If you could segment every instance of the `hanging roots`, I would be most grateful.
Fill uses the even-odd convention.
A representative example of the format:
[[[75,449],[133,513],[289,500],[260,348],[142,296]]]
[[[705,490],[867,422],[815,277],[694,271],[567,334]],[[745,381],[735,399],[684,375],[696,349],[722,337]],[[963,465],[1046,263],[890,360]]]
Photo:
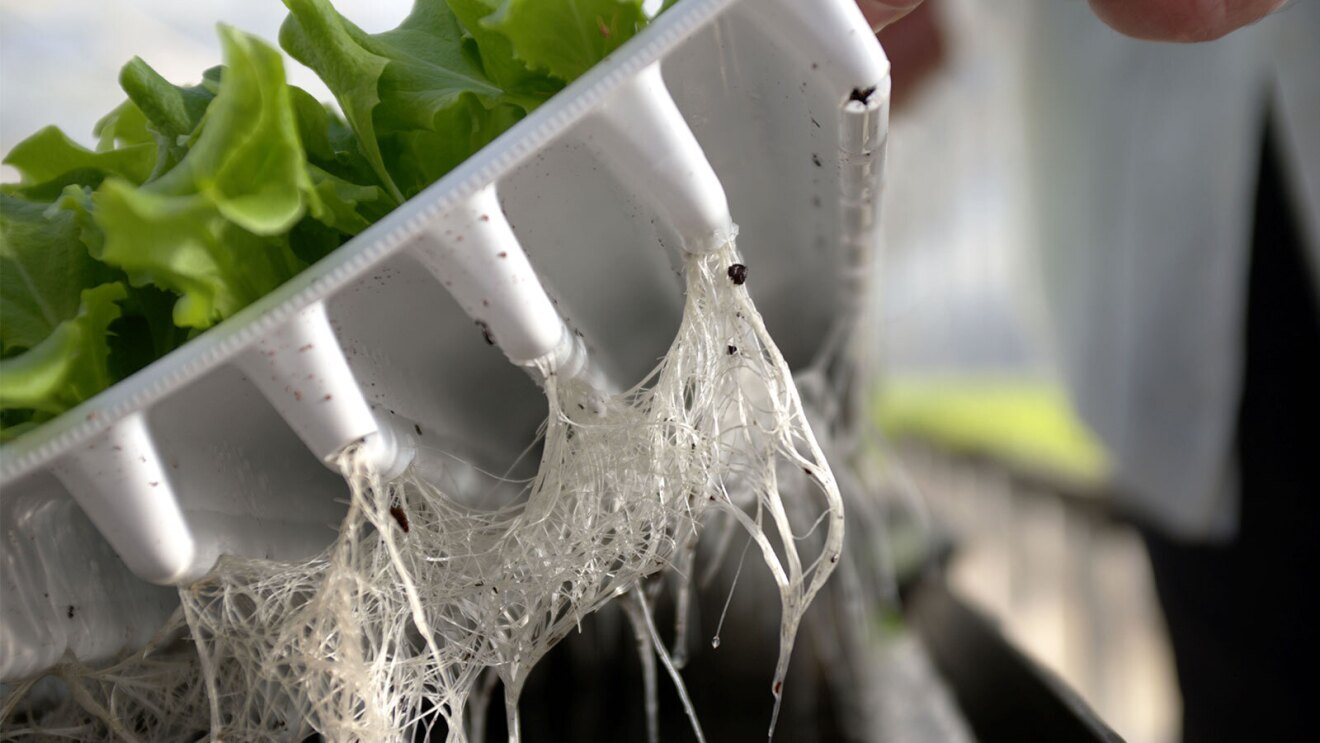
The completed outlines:
[[[497,510],[477,510],[461,504],[411,471],[388,483],[364,467],[352,447],[337,462],[352,490],[349,509],[333,545],[302,564],[224,557],[208,577],[181,591],[182,613],[197,651],[163,660],[153,647],[101,672],[64,666],[56,670],[77,693],[42,727],[73,726],[52,718],[80,719],[77,736],[159,740],[206,728],[223,740],[288,740],[316,731],[333,740],[405,741],[442,723],[451,741],[465,741],[474,722],[465,707],[484,708],[491,672],[503,682],[511,740],[518,740],[517,698],[534,664],[588,614],[638,588],[643,578],[679,565],[680,601],[686,601],[692,552],[708,508],[725,512],[750,535],[778,586],[782,607],[779,660],[770,688],[778,701],[800,618],[831,572],[842,550],[843,512],[835,480],[807,423],[788,369],[742,284],[746,271],[732,245],[687,261],[687,297],[680,329],[665,359],[645,382],[624,394],[604,395],[583,383],[543,369],[549,408],[541,467],[522,504]],[[646,601],[638,591],[629,612],[644,619],[651,646],[668,670],[674,665],[656,638]],[[816,503],[782,503],[779,478],[794,477],[793,492],[817,493]]]

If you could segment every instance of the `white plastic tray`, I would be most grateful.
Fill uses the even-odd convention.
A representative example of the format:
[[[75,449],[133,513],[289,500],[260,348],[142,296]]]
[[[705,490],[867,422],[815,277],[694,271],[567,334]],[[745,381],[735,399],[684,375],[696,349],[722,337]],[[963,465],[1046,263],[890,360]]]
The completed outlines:
[[[677,246],[691,241],[692,227],[662,174],[598,129],[610,106],[656,61],[681,113],[723,185],[750,271],[749,286],[791,365],[808,363],[840,314],[853,308],[874,241],[889,93],[888,64],[852,0],[683,0],[613,55],[450,174],[329,257],[241,313],[78,408],[0,450],[0,680],[20,678],[49,667],[69,651],[89,663],[143,643],[178,602],[171,588],[202,575],[225,553],[298,560],[326,546],[343,511],[344,482],[322,459],[399,411],[420,446],[441,449],[487,469],[503,472],[528,445],[546,412],[543,395],[529,377],[484,340],[482,332],[418,258],[418,241],[494,184],[504,214],[557,305],[611,378],[629,385],[642,378],[666,349],[678,324],[683,292],[674,271]]]

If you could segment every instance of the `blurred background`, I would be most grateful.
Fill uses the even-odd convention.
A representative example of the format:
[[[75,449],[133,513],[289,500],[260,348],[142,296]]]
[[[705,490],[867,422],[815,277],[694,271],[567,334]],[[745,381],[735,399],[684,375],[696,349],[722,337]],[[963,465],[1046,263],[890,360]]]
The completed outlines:
[[[881,455],[887,482],[911,499],[948,557],[948,577],[954,592],[991,616],[1016,646],[1078,693],[1120,736],[1133,743],[1169,743],[1179,739],[1180,702],[1170,646],[1142,540],[1113,509],[1111,460],[1071,406],[1046,325],[1046,293],[1037,264],[1041,200],[1033,197],[1031,120],[1050,114],[1033,90],[1031,29],[1036,0],[929,0],[922,11],[886,30],[881,37],[893,61],[895,86],[884,211],[884,243],[863,346],[873,377],[867,409],[886,442]],[[213,18],[274,40],[285,11],[280,3],[213,0],[89,3],[72,0],[0,0],[0,150],[7,150],[41,126],[53,123],[89,146],[93,123],[123,97],[114,83],[119,67],[136,54],[173,81],[190,81],[219,60]],[[336,0],[336,6],[370,32],[392,27],[406,12],[409,0]],[[312,73],[292,65],[291,82],[330,99]],[[934,729],[929,740],[956,739],[959,733]],[[49,70],[58,68],[60,85],[51,86]],[[929,689],[909,685],[908,698]]]
[[[1017,646],[1079,693],[1118,734],[1132,743],[1159,743],[1179,740],[1179,696],[1170,647],[1141,538],[1110,511],[1107,454],[1071,406],[1042,315],[1045,302],[1035,261],[1029,117],[1046,115],[1028,96],[1033,1],[936,0],[880,35],[895,67],[896,105],[892,117],[884,218],[885,246],[874,301],[873,366],[878,369],[875,415],[891,446],[891,454],[955,545],[948,575],[953,589],[992,616]]]
[[[1026,107],[1028,3],[939,0],[929,8],[941,58],[917,64],[910,82],[896,62],[900,98],[892,119],[885,215],[886,250],[876,297],[876,365],[881,371],[876,415],[895,446],[900,467],[907,470],[939,522],[959,544],[949,575],[956,589],[992,614],[1021,649],[1076,689],[1121,736],[1133,742],[1177,741],[1178,695],[1168,642],[1142,544],[1134,531],[1109,517],[1104,501],[1108,469],[1103,450],[1071,408],[1039,316],[1043,302],[1033,260],[1027,117],[1038,113]]]

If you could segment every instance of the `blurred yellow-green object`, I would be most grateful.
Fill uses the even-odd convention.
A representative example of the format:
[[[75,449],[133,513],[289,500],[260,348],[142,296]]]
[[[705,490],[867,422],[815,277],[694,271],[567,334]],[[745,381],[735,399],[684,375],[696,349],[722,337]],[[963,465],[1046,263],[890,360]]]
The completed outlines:
[[[885,378],[874,399],[874,415],[879,427],[892,439],[915,439],[956,453],[985,456],[1014,466],[1087,485],[1100,485],[1109,474],[1105,453],[1093,434],[1079,421],[1060,385],[1049,380],[970,376]]]

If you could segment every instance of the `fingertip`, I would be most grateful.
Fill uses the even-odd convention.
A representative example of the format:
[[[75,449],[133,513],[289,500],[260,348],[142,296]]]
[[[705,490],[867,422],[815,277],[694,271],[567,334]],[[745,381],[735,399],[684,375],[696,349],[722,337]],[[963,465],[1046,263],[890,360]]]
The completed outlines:
[[[900,19],[921,4],[922,0],[857,0],[863,14],[873,30],[878,31]]]
[[[1091,7],[1099,18],[1119,32],[1137,39],[1178,42],[1202,42],[1216,40],[1234,31],[1258,21],[1286,4],[1287,0],[1089,0]]]

